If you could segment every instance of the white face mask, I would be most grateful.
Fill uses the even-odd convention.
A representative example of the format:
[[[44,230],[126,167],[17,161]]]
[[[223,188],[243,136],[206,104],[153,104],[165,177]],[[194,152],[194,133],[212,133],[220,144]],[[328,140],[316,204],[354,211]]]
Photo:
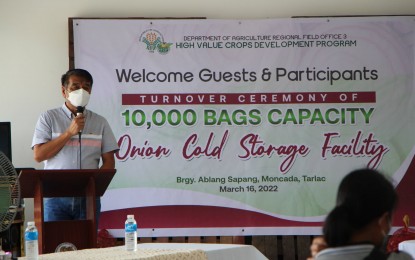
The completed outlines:
[[[75,90],[71,92],[70,91],[67,98],[73,106],[77,107],[79,106],[84,107],[88,104],[90,96],[90,95],[88,92],[81,88],[82,89]]]

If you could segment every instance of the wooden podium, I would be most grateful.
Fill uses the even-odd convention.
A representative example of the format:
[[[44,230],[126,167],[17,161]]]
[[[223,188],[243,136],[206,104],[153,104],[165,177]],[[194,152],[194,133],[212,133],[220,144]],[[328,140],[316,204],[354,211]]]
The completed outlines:
[[[103,195],[114,175],[116,171],[115,169],[102,170],[88,169],[80,170],[22,170],[19,175],[19,179],[22,198],[34,198],[34,220],[39,233],[38,244],[39,242],[39,254],[55,252],[56,247],[62,243],[69,242],[75,245],[78,249],[95,248],[97,244],[97,235],[95,215],[96,213],[96,202],[95,198]],[[44,222],[44,216],[43,199],[50,197],[86,197],[86,220],[78,220],[56,221]]]

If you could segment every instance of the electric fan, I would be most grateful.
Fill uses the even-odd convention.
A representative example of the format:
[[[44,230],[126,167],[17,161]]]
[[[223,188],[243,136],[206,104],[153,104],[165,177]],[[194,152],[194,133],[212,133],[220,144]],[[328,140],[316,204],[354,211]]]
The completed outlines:
[[[2,232],[9,229],[16,215],[17,207],[19,207],[20,199],[20,188],[17,174],[15,169],[12,164],[6,156],[0,150],[0,232]]]

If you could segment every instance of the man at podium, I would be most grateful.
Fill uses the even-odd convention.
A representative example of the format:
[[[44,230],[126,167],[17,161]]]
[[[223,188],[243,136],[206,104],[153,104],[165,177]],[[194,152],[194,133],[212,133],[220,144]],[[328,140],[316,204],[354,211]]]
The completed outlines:
[[[84,108],[88,103],[92,89],[93,79],[91,75],[88,71],[81,69],[73,69],[66,72],[61,78],[61,93],[65,101],[61,107],[49,110],[41,114],[37,122],[33,138],[32,147],[34,154],[34,159],[38,162],[44,162],[44,169],[115,169],[115,163],[114,154],[119,148],[113,133],[106,119],[104,117]],[[60,197],[56,198],[44,198],[44,221],[74,220],[86,218],[86,199],[82,197]],[[96,198],[96,221],[97,227],[100,210],[100,198]]]

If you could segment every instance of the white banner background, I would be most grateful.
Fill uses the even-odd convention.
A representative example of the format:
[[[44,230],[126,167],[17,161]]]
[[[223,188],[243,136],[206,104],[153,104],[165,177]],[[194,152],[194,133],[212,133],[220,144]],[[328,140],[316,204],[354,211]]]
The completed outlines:
[[[362,167],[374,167],[393,178],[397,186],[408,172],[414,152],[414,21],[413,17],[381,17],[355,18],[327,19],[207,20],[156,20],[74,19],[75,67],[88,69],[94,77],[93,94],[88,108],[107,118],[121,146],[117,159],[117,173],[103,199],[101,227],[113,230],[121,229],[126,213],[134,213],[147,236],[204,234],[228,235],[273,234],[298,234],[315,233],[334,203],[338,182],[351,170]]]

